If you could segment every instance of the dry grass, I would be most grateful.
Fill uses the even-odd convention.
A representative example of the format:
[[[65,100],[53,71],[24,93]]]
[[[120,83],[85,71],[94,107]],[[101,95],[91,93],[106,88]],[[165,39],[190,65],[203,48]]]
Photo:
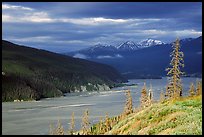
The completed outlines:
[[[109,131],[108,134],[127,135],[127,134],[140,135],[147,135],[151,134],[158,135],[184,134],[202,134],[202,103],[201,96],[196,96],[192,97],[180,98],[179,100],[175,100],[167,101],[163,103],[158,103],[154,104],[150,107],[146,108],[141,111],[137,112],[139,113],[134,112],[133,114],[129,115],[117,124],[113,126],[112,130]],[[193,130],[191,129],[189,128],[193,128]]]

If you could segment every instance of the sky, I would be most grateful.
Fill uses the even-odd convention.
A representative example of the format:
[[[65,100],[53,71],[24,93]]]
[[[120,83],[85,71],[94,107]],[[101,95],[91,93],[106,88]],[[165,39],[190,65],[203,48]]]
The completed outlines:
[[[49,50],[53,52],[62,53],[74,51],[90,47],[99,44],[118,45],[127,41],[132,41],[136,43],[142,40],[149,38],[160,40],[166,43],[173,42],[178,36],[180,39],[187,38],[196,38],[202,35],[202,2],[2,2],[2,39],[10,41],[14,43],[41,49]]]

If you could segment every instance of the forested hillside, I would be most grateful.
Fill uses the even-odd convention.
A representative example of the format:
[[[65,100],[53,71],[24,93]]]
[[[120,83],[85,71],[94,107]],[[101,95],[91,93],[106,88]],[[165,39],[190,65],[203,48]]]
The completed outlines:
[[[41,98],[60,96],[64,93],[72,92],[76,92],[98,90],[106,90],[118,84],[118,83],[126,81],[115,69],[107,65],[70,57],[46,51],[18,45],[2,40],[2,101],[12,101],[16,99],[23,100],[37,100]]]

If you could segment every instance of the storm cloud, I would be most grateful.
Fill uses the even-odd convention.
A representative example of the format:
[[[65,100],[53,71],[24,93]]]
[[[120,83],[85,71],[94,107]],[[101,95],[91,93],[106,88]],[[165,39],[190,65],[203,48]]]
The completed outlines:
[[[3,33],[2,38],[16,43],[42,49],[49,50],[55,52],[67,52],[86,48],[94,45],[100,43],[116,45],[129,40],[136,42],[148,38],[155,38],[167,43],[173,41],[176,37],[183,38],[189,37],[194,38],[202,35],[202,2],[4,2],[2,5],[2,25]]]

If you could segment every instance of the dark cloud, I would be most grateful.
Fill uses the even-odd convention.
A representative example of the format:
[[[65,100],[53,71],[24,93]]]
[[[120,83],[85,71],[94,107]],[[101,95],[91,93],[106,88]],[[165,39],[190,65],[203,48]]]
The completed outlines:
[[[3,23],[2,21],[3,33],[2,38],[5,39],[22,44],[30,45],[34,47],[45,49],[57,52],[63,52],[80,49],[91,46],[98,43],[119,44],[130,39],[136,42],[146,38],[154,38],[159,39],[165,42],[169,42],[173,40],[178,36],[182,38],[189,37],[197,37],[202,34],[202,2],[58,2],[60,3],[52,2],[47,3],[43,2],[9,2],[7,3],[2,3],[10,6],[3,10],[2,13]],[[20,6],[18,10],[11,9],[12,5],[16,6]],[[26,8],[32,9],[25,12]]]
[[[35,3],[29,2],[31,3],[21,3],[17,2],[19,3],[14,3],[14,4],[26,6],[37,9],[42,10],[46,10],[50,12],[54,11],[53,12],[54,15],[59,14],[59,13],[64,16],[75,17],[97,17],[122,18],[166,18],[179,17],[183,16],[185,12],[186,16],[190,14],[196,14],[196,12],[201,15],[200,11],[202,10],[201,7],[202,3],[200,2],[61,2],[57,3],[53,2],[44,3],[44,2],[39,3],[33,2]]]

